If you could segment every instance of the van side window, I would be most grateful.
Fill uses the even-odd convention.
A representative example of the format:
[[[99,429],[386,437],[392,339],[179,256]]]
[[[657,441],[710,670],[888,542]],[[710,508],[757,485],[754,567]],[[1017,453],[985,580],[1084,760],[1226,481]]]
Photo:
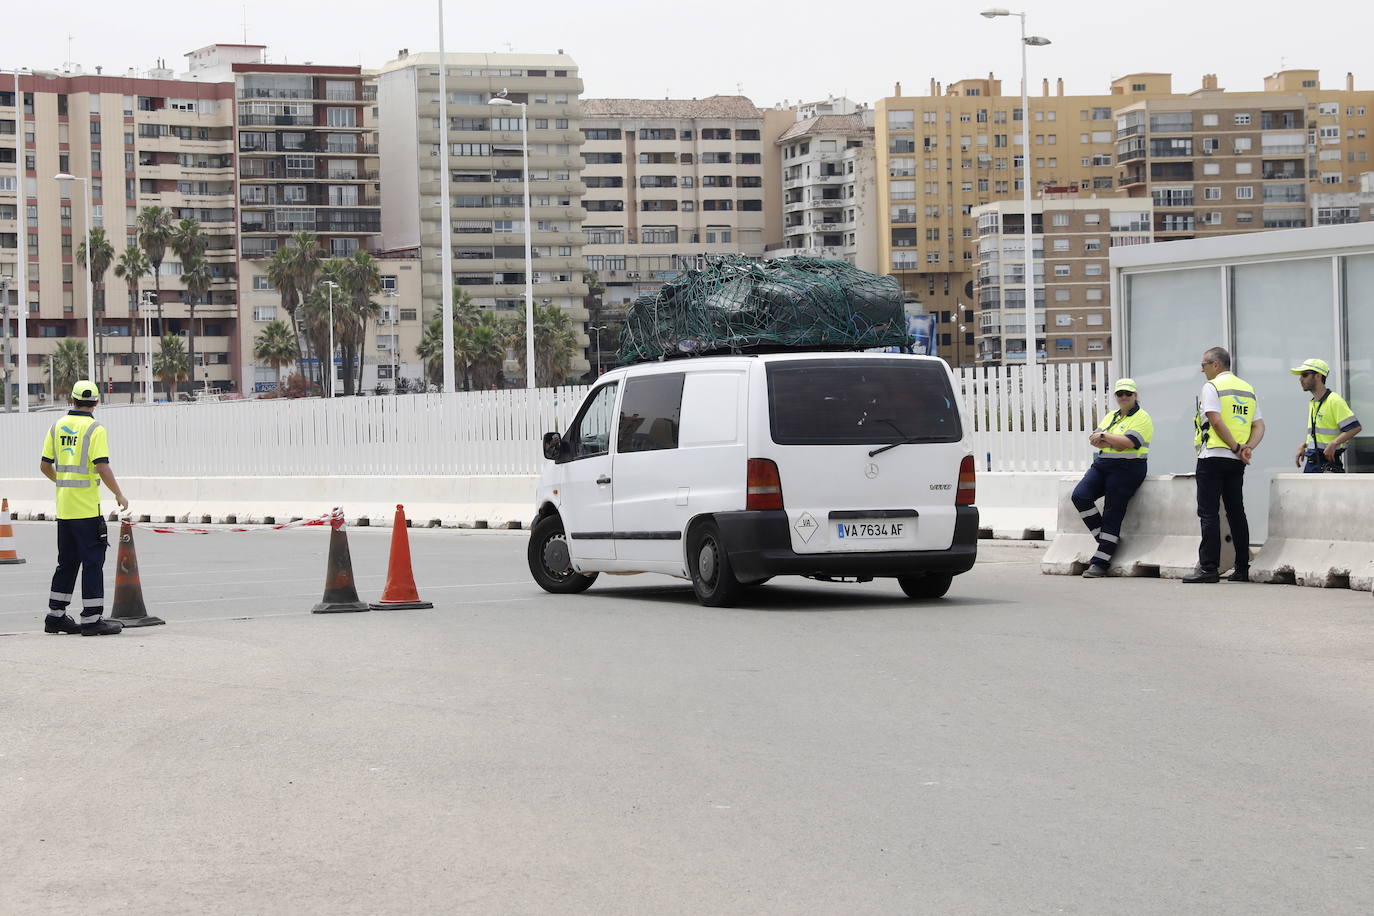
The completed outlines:
[[[581,413],[571,426],[565,438],[569,445],[570,460],[574,460],[608,454],[614,409],[618,387],[617,383],[610,383],[596,390],[584,406]]]
[[[622,453],[674,449],[678,447],[684,373],[639,376],[628,380],[621,405],[617,439],[617,452]]]

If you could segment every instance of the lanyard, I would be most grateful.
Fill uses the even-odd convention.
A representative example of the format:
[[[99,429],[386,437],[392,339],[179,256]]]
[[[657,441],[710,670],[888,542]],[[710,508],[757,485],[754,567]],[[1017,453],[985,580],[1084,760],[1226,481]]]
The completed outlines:
[[[1332,394],[1329,388],[1312,408],[1310,416],[1311,422],[1311,435],[1314,448],[1320,449],[1320,445],[1317,439],[1316,426],[1316,422],[1320,411],[1325,401]]]

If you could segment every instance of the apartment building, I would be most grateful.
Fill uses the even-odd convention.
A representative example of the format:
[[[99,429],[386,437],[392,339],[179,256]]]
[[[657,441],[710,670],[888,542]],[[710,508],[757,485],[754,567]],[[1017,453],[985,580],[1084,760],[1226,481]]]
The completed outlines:
[[[1359,190],[1319,193],[1312,195],[1312,207],[1313,225],[1333,225],[1362,222],[1374,222],[1374,172],[1365,172],[1359,176],[1360,185]]]
[[[814,114],[816,105],[798,107],[796,120],[774,142],[782,173],[782,242],[769,245],[768,257],[800,255],[846,261],[866,271],[881,272],[877,257],[878,213],[874,147],[873,110],[850,104],[844,114]]]
[[[1147,243],[1154,240],[1150,201],[1112,197],[1086,198],[1061,195],[1031,202],[1032,259],[1038,334],[1045,337],[1036,359],[1058,362],[1085,362],[1111,359],[1111,336],[1109,251],[1114,247]],[[964,321],[961,345],[969,348],[946,354],[954,358],[975,356],[979,364],[996,365],[1025,361],[1026,313],[1024,202],[1001,201],[974,208],[972,215],[978,236],[975,264],[977,327],[973,327],[972,314],[961,302],[959,314]]]
[[[568,310],[585,356],[573,362],[573,375],[588,370],[583,245],[581,82],[575,60],[564,54],[446,54],[447,123],[441,131],[439,108],[439,55],[402,51],[377,76],[382,187],[381,225],[387,248],[417,251],[421,266],[422,320],[440,307],[444,282],[463,288],[482,307],[523,319],[525,286],[524,180],[530,181],[534,295],[537,301]],[[453,277],[442,277],[441,206],[451,208]],[[520,107],[490,104],[498,98],[528,105],[529,175],[523,170]],[[441,170],[449,172],[450,200],[442,201]],[[507,380],[516,382],[514,360],[507,362]]]
[[[1354,186],[1374,146],[1369,138],[1374,93],[1355,91],[1352,76],[1341,91],[1322,90],[1316,70],[1288,70],[1266,77],[1263,92],[1225,93],[1209,75],[1196,93],[1175,94],[1170,73],[1136,73],[1114,79],[1104,95],[1066,96],[1059,80],[1052,95],[1048,79],[1029,101],[1029,153],[1022,149],[1022,115],[1019,96],[1005,96],[997,79],[967,79],[944,87],[933,81],[928,97],[906,97],[899,91],[877,103],[878,201],[885,210],[878,239],[879,262],[934,313],[958,317],[959,303],[973,301],[974,208],[995,201],[1021,199],[1021,155],[1030,155],[1033,195],[1122,196],[1150,198],[1156,238],[1170,239],[1306,225],[1309,194],[1322,185]],[[953,331],[942,322],[942,339]]]
[[[237,312],[232,83],[182,80],[161,64],[149,72],[107,76],[102,70],[22,73],[17,96],[10,75],[0,75],[0,271],[14,277],[23,238],[27,288],[14,294],[27,310],[29,403],[36,405],[52,401],[44,366],[63,338],[87,339],[86,274],[73,256],[85,237],[86,196],[89,191],[91,226],[103,228],[117,255],[136,240],[135,216],[142,207],[158,205],[171,210],[174,220],[197,218],[209,239],[206,254],[213,276],[212,289],[196,306],[194,383],[233,389]],[[111,270],[94,285],[97,372],[111,402],[127,401],[141,385],[146,362],[137,315],[137,300]],[[146,276],[138,286],[150,300],[159,285],[165,333],[190,335],[189,300],[176,255],[169,250],[156,280]],[[53,176],[70,173],[83,181],[58,183]]]
[[[604,284],[603,303],[620,307],[686,269],[700,268],[711,255],[738,254],[762,258],[768,243],[779,238],[778,166],[770,144],[792,120],[791,112],[761,110],[743,96],[714,96],[703,99],[587,99],[582,104],[583,159],[585,262]]]

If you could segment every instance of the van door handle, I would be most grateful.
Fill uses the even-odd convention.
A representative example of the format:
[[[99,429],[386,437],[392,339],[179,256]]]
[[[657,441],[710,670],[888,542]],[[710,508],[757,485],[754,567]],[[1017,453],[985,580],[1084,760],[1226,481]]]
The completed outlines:
[[[600,485],[609,484],[613,481],[610,476],[602,476],[597,478],[595,482]]]

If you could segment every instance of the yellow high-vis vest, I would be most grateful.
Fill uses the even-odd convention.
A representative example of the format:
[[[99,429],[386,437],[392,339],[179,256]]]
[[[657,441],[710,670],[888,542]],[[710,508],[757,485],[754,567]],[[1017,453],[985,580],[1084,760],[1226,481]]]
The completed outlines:
[[[1236,442],[1242,445],[1249,441],[1255,408],[1257,402],[1254,387],[1227,370],[1219,374],[1209,382],[1217,390],[1221,406],[1221,419],[1231,431]],[[1216,448],[1230,449],[1227,444],[1212,427],[1208,419],[1203,413],[1199,401],[1195,416],[1195,446],[1199,455],[1207,449]]]
[[[95,468],[97,461],[109,459],[107,434],[103,426],[89,414],[72,412],[56,421],[44,441],[43,457],[53,463],[56,476],[56,506],[58,519],[80,519],[100,516],[100,478]]]

